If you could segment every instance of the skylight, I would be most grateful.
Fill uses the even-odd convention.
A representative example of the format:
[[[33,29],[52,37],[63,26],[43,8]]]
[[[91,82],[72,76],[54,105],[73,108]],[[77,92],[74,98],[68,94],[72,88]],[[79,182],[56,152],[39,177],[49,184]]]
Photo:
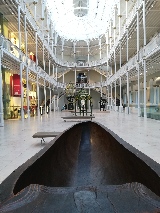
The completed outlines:
[[[70,40],[87,40],[97,38],[104,34],[106,31],[108,24],[109,19],[114,15],[112,15],[114,4],[120,1],[118,0],[47,0],[47,4],[50,12],[51,12],[51,18],[54,24],[55,29],[58,34],[65,39]]]

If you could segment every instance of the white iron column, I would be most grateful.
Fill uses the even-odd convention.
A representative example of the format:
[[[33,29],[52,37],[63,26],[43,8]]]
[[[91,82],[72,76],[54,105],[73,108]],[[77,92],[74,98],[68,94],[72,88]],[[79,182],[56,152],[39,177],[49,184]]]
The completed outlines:
[[[127,54],[126,62],[128,62],[128,0],[124,0],[126,1],[126,51],[127,49],[126,56]],[[129,114],[129,76],[128,67],[126,71],[128,72],[126,73],[127,79],[127,103],[128,101],[127,108],[127,114]]]
[[[121,80],[121,76],[119,77],[120,85],[120,104],[119,111],[122,112],[123,112],[122,101],[122,90],[121,86],[122,88]],[[121,41],[120,43],[120,70],[121,68]]]
[[[113,71],[112,62],[111,60],[111,77],[113,75]]]
[[[102,73],[101,76],[101,80],[100,78],[101,86],[101,98],[102,96]]]
[[[144,77],[144,118],[148,117],[147,116],[146,107],[146,57],[145,53],[146,45],[146,16],[145,1],[147,0],[143,0],[143,23],[144,39],[144,52],[143,61]]]
[[[88,82],[90,85],[90,71],[88,69]]]
[[[121,45],[121,41],[119,41],[120,51],[120,67],[121,69],[122,61],[122,52]]]
[[[48,44],[49,46],[50,39],[49,30],[48,33]],[[48,58],[49,56],[49,51],[48,53]]]
[[[40,110],[40,106],[39,101],[40,103],[39,98],[39,76],[37,72],[37,83],[36,81],[37,85],[37,90],[36,88],[37,96],[37,116],[39,116],[40,115],[39,110]]]
[[[44,111],[46,115],[46,100],[47,102],[46,97],[46,82],[44,78]]]
[[[34,6],[34,18],[36,22],[37,9],[36,5],[37,7],[37,1],[35,1],[33,2]]]
[[[117,9],[115,5],[114,10],[114,19],[113,23],[114,37],[114,59],[115,71],[115,75],[117,71],[116,60],[116,43],[115,45],[116,38],[116,11]],[[116,85],[116,79],[115,81],[115,110],[114,108],[115,112],[117,110],[116,107],[116,97],[117,95],[116,88],[117,90]]]
[[[112,82],[111,84],[111,111],[112,109]]]
[[[128,69],[126,74],[127,78],[127,102],[128,100],[127,109],[127,114],[129,114],[129,74]]]
[[[50,65],[51,63],[49,59],[49,61],[49,77],[51,74]]]
[[[76,42],[74,40],[73,45],[74,57],[74,62],[76,62]]]
[[[20,10],[21,8],[19,4],[18,6],[18,33],[19,45],[19,49],[21,49],[21,29],[20,24],[21,26],[20,17]]]
[[[122,96],[121,91],[122,93],[121,89],[122,85],[121,84],[121,76],[119,77],[120,83],[120,107],[119,111],[122,112],[123,112],[122,101]],[[119,44],[120,46],[120,70],[121,68],[121,40]]]
[[[89,66],[90,56],[90,52],[89,41],[87,42],[88,50],[88,64]]]
[[[27,115],[29,119],[30,117],[30,109],[29,106],[30,108],[29,94],[29,79],[28,78],[29,70],[27,66],[26,71],[26,82],[27,96]]]
[[[105,98],[106,96],[106,103],[108,100],[108,86],[105,87],[106,91]],[[108,106],[107,102],[105,108],[108,109],[108,108],[107,104]]]
[[[75,69],[75,87],[76,85],[76,79],[77,81],[76,74],[76,66]]]
[[[45,60],[44,47],[44,40],[43,42],[43,68],[45,71]]]
[[[58,91],[57,100],[57,107],[56,105],[57,108],[57,112],[59,108],[59,93]]]
[[[52,41],[52,58],[53,56],[53,45],[54,47],[53,42],[53,38]]]
[[[47,13],[47,24],[46,22],[47,26],[47,29],[46,29],[48,36],[48,44],[49,46],[50,39],[51,25],[51,20],[50,13]],[[49,56],[49,51],[48,54]]]
[[[122,106],[122,101],[121,92],[122,94],[121,87],[121,76],[119,77],[120,85],[120,112],[122,112],[123,111]]]
[[[100,59],[100,63],[101,65],[102,53],[101,42],[101,38],[99,38],[99,51],[100,49],[99,55]]]
[[[55,94],[54,96],[54,113],[56,110],[56,102],[55,104],[56,99],[55,98]]]
[[[89,96],[91,93],[90,88],[90,84],[89,87]],[[89,110],[91,110],[91,107],[89,102]]]
[[[28,55],[28,36],[27,27],[26,18],[26,14],[24,14],[24,27],[25,41],[25,53],[27,57]]]
[[[88,69],[88,80],[89,86],[88,84],[89,88],[89,96],[91,94],[90,91],[90,71]],[[89,106],[89,111],[91,108],[90,107],[90,103]]]
[[[139,12],[138,8],[139,4],[139,0],[137,0],[137,65],[138,79],[138,116],[141,116],[140,101],[140,80],[139,65],[139,51],[140,47],[139,40]]]
[[[108,60],[109,54],[109,30],[107,30],[106,35],[106,51],[107,65],[107,70],[109,66],[108,62],[109,58]]]
[[[110,51],[112,47],[112,42],[111,44],[112,38],[112,18],[110,21],[109,31],[109,35],[110,45]]]
[[[4,125],[3,109],[3,95],[2,80],[2,58],[3,52],[2,51],[2,47],[0,47],[0,127],[3,127]]]
[[[58,72],[57,74],[58,70],[57,72],[57,65],[56,68],[56,82],[58,78]]]
[[[117,96],[116,91],[116,79],[114,83],[115,85],[115,95],[114,99],[115,105],[115,110],[114,108],[115,112],[117,110],[116,107],[116,94]]]
[[[119,21],[119,40],[120,54],[119,60],[120,66],[120,70],[121,68],[122,60],[122,56],[121,41],[121,16],[122,18],[121,11],[121,1],[119,1],[118,13]],[[122,101],[122,93],[121,86],[122,88],[121,81],[121,76],[119,77],[120,85],[120,103],[119,112],[123,112]]]
[[[55,56],[56,58],[56,53],[57,41],[58,34],[55,32],[55,45],[54,43]]]
[[[43,23],[45,16],[44,17],[45,5],[45,1],[43,0],[41,0],[41,14],[42,28],[42,32],[44,36],[43,29]]]
[[[61,49],[62,53],[62,62],[63,60],[64,48],[64,39],[62,39],[62,51]]]
[[[38,34],[36,30],[35,33],[35,50],[36,64],[36,70],[38,73]],[[38,78],[38,74],[37,72],[37,77],[36,86],[37,90],[36,88],[36,97],[37,101],[36,99],[37,105],[37,111],[36,109],[37,113],[37,116],[39,116],[39,108],[40,110],[39,101],[39,83]]]
[[[41,28],[43,39],[42,37],[43,41],[43,65],[45,71],[45,67],[44,54],[44,28],[43,30],[44,26],[44,13],[45,7],[44,3],[46,3],[42,0],[41,3],[42,6],[41,11],[41,24],[42,24]]]
[[[24,96],[23,92],[24,93],[23,89],[22,76],[23,65],[21,61],[20,66],[20,81],[21,95],[21,120],[23,121],[24,120],[24,116],[23,103],[23,94]]]
[[[29,73],[28,64],[28,60],[26,57],[27,62],[26,73],[26,82],[27,96],[27,117],[30,118],[30,110],[29,106],[30,106],[29,96],[29,92],[28,77],[28,71]],[[28,56],[28,38],[27,25],[26,18],[26,14],[24,14],[24,27],[25,41],[25,51],[27,58]]]
[[[123,111],[122,102],[122,96],[121,91],[122,93],[121,89],[122,85],[121,84],[121,76],[119,77],[120,85],[120,107],[119,111],[122,112]],[[121,68],[121,41],[120,43],[120,70]]]
[[[49,83],[50,95],[50,107],[49,110],[51,114],[51,104],[52,94],[51,83]]]
[[[53,24],[51,24],[51,39],[50,39],[52,44],[51,49],[52,49],[51,54],[52,52],[52,58],[53,56],[53,40],[54,36],[53,38],[54,30]]]
[[[108,110],[109,108],[109,104],[110,106],[109,101],[109,88],[110,90],[109,86],[110,85],[107,86],[108,90]]]
[[[113,75],[113,69],[112,62],[112,58],[111,60],[111,75]],[[113,101],[112,100],[113,96],[112,96],[111,97],[111,109],[113,109]],[[111,83],[111,88],[112,88],[112,84]],[[112,94],[111,92],[111,96]],[[112,89],[111,89],[111,90],[112,90]]]
[[[55,78],[54,65],[53,63],[53,78]]]
[[[35,41],[36,49],[35,53],[36,59],[36,66],[38,66],[38,45],[37,36],[37,32],[35,32]]]
[[[63,77],[62,75],[63,79],[62,81],[64,85],[64,69],[63,71]]]
[[[119,25],[119,42],[121,39],[121,16],[122,18],[121,9],[121,1],[119,1],[118,11]]]

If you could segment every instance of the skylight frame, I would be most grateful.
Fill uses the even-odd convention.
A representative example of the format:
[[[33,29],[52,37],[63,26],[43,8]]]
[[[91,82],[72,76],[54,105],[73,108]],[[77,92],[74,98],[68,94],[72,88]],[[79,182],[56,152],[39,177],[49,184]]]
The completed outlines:
[[[88,0],[89,4],[89,9],[87,15],[80,17],[76,17],[78,16],[74,15],[74,11],[73,0],[47,0],[47,5],[49,12],[50,10],[51,17],[52,23],[53,21],[55,31],[57,32],[59,36],[66,40],[76,41],[83,40],[87,41],[90,40],[98,38],[105,34],[109,24],[109,20],[114,17],[113,16],[113,9],[116,3],[118,4],[120,0]],[[110,7],[110,10],[107,9]]]

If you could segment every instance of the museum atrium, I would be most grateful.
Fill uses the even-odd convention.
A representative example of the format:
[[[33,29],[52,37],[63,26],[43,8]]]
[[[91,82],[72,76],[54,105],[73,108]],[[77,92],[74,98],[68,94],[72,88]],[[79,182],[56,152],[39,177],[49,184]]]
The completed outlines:
[[[104,109],[127,113],[137,112],[137,116],[142,116],[154,119],[160,119],[159,111],[160,95],[159,88],[160,78],[159,65],[160,61],[159,56],[159,47],[160,43],[159,32],[160,28],[159,15],[160,2],[156,0],[116,0],[110,1],[104,0],[100,1],[96,0],[74,0],[34,1],[30,0],[22,1],[1,0],[0,3],[0,65],[1,69],[0,86],[0,125],[4,126],[4,120],[21,117],[21,119],[39,114],[40,107],[43,105],[43,113],[46,113],[46,102],[50,99],[50,111],[60,110],[64,105],[68,90],[75,90],[83,88],[92,96],[93,102],[93,109],[99,108],[98,102],[101,97],[107,101]]]
[[[89,119],[89,125],[100,125],[104,128],[108,128],[109,132],[120,141],[127,143],[126,147],[136,148],[135,155],[146,155],[157,163],[157,169],[160,164],[160,157],[159,153],[160,147],[159,139],[160,131],[160,6],[160,0],[30,0],[0,0],[0,162],[0,183],[20,166],[33,156],[46,150],[55,139],[62,137],[58,135],[52,140],[50,133],[57,132],[64,137],[73,144],[79,132],[74,130],[67,139],[66,131],[74,125],[75,130],[76,123],[87,125]],[[90,141],[93,146],[96,139],[95,134],[101,144],[101,138],[105,139],[105,132],[96,130],[91,137]],[[40,137],[33,137],[36,132],[47,133],[44,144]],[[132,173],[139,174],[140,170],[144,177],[149,178],[147,171],[142,169],[139,163],[140,169]],[[122,162],[123,154],[115,162]],[[70,150],[63,153],[72,154]],[[116,157],[120,155],[116,149]],[[63,155],[61,166],[65,160]],[[130,161],[125,160],[129,166]]]

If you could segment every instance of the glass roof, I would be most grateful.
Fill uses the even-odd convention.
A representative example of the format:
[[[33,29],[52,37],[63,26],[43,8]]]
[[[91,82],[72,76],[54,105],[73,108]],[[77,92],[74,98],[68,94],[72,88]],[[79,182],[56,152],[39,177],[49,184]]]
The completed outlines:
[[[47,5],[49,10],[51,14],[51,18],[54,24],[55,30],[59,35],[65,39],[70,40],[87,40],[97,38],[104,34],[105,33],[108,26],[108,21],[113,15],[113,8],[115,4],[119,2],[119,0],[47,0]]]

